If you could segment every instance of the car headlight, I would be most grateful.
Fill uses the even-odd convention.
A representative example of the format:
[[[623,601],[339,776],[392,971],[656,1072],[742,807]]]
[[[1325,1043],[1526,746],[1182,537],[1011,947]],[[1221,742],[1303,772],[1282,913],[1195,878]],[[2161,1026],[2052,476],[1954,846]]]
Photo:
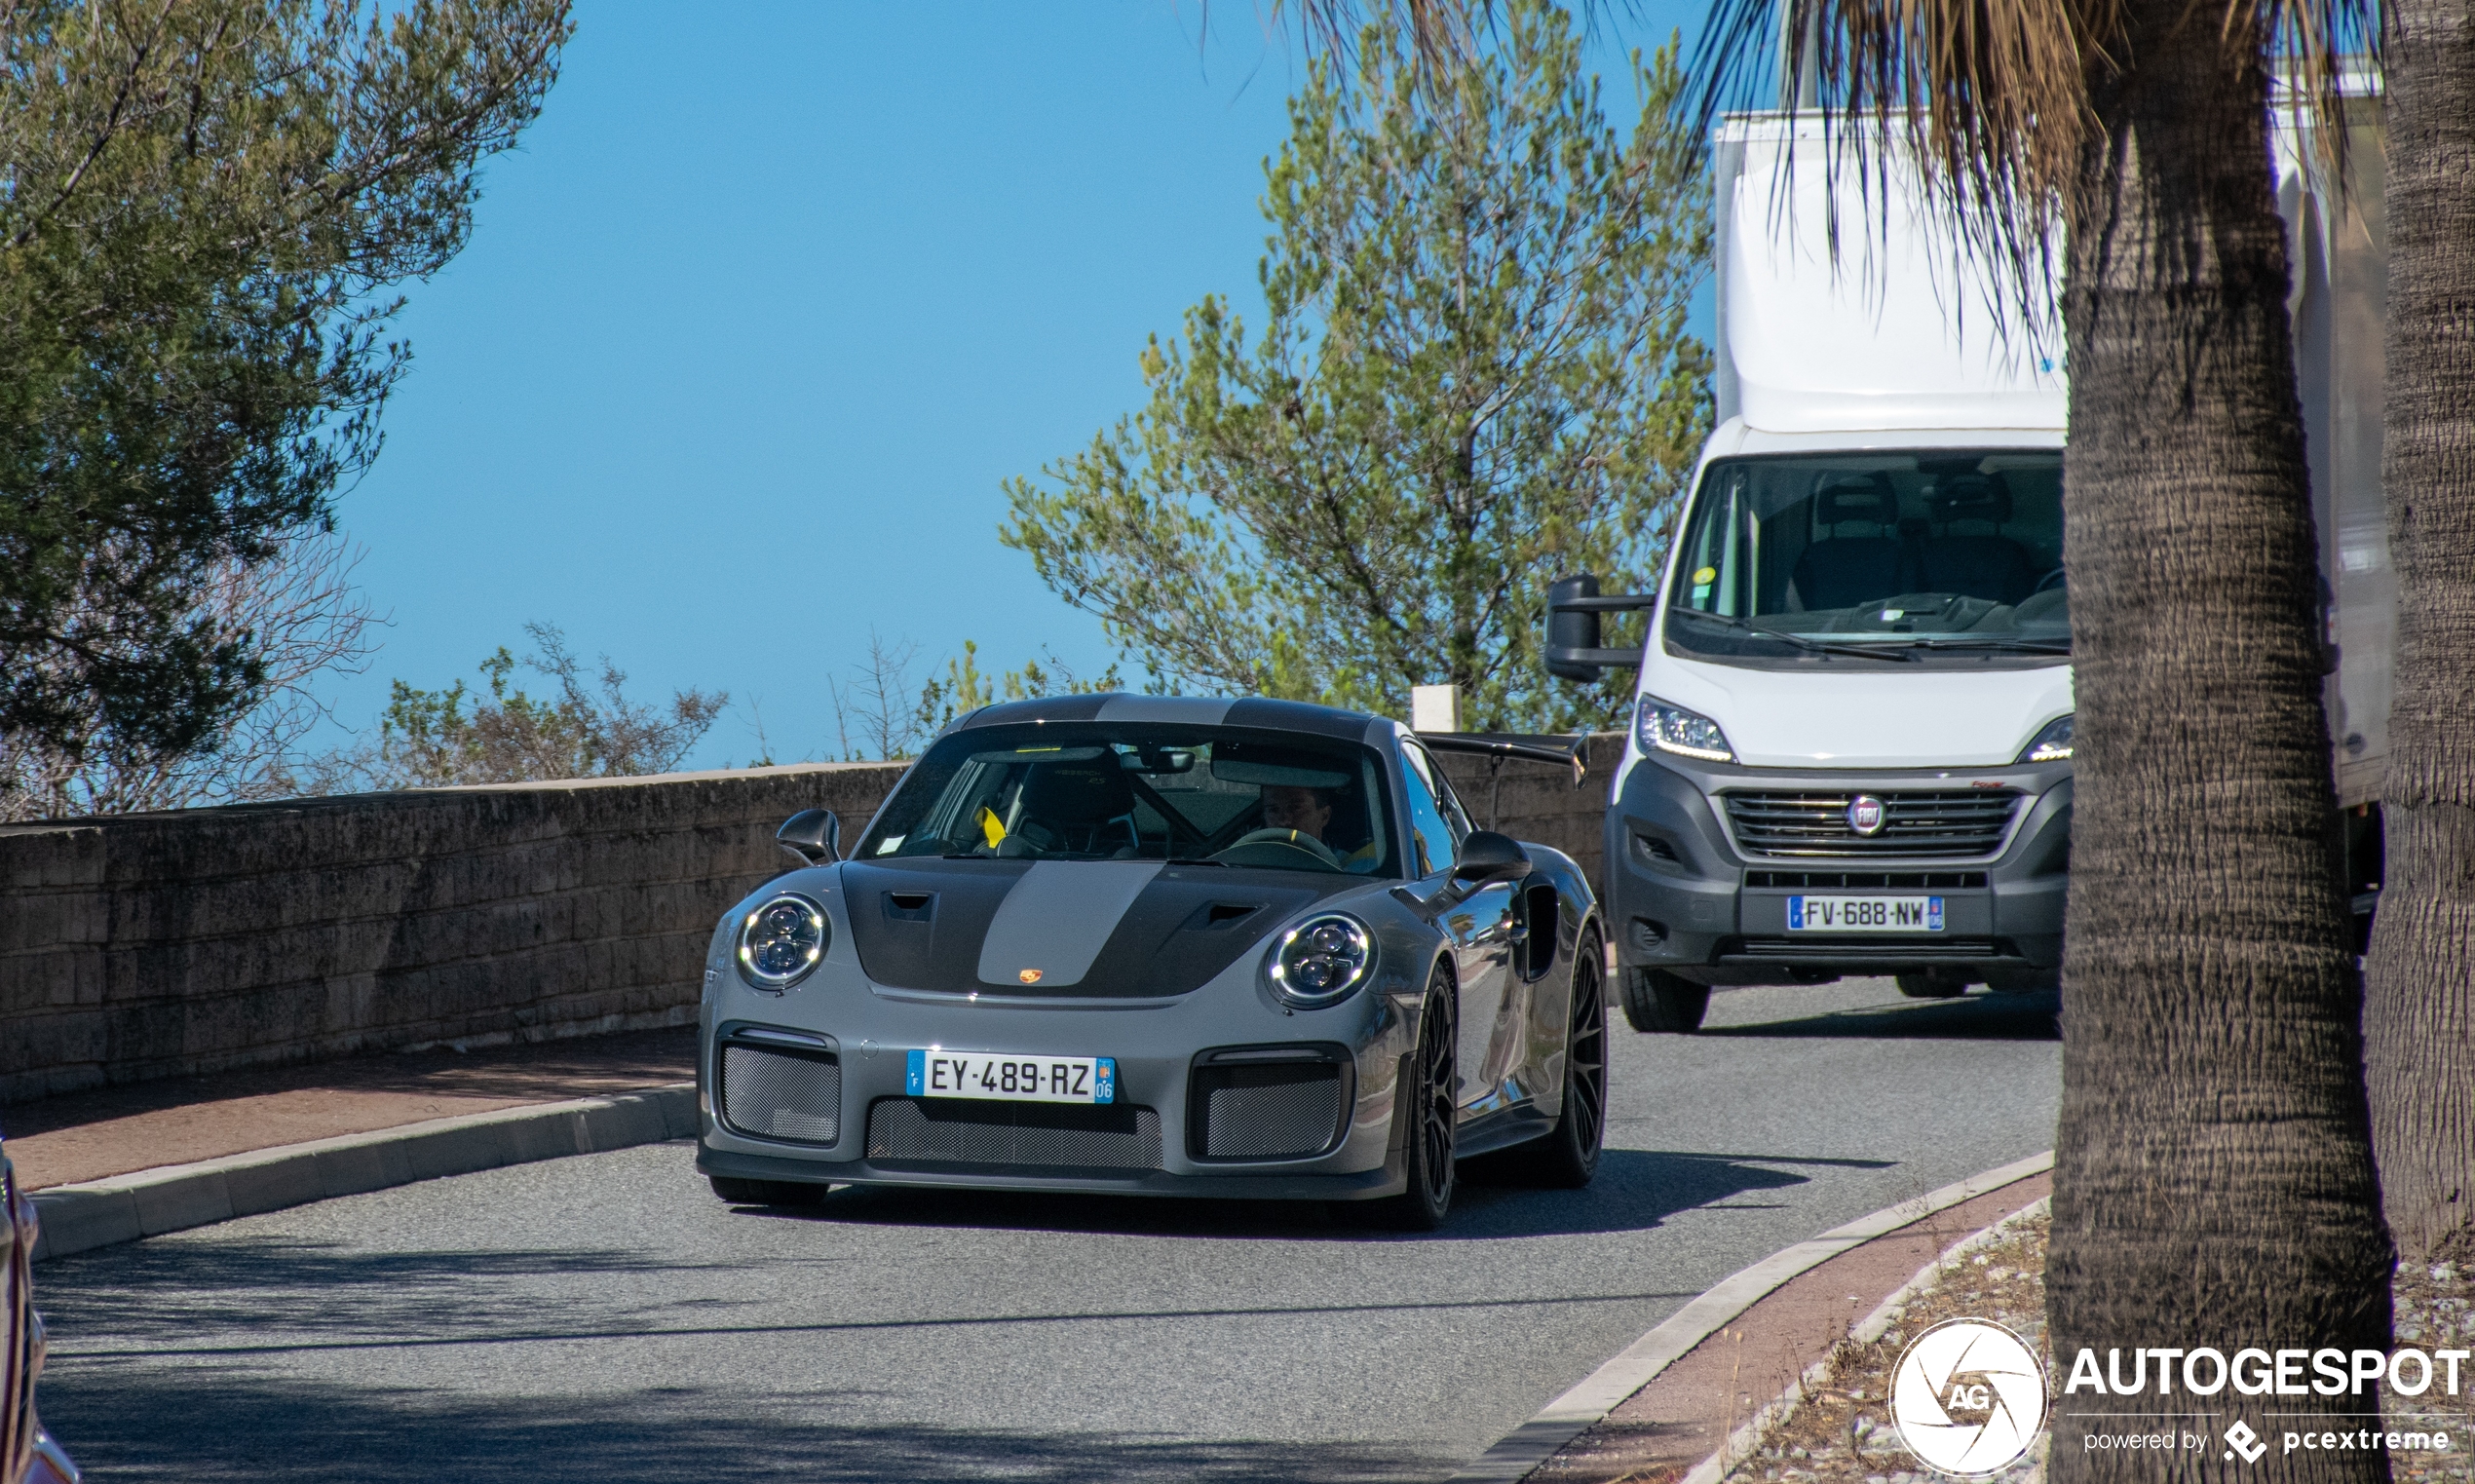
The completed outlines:
[[[1732,750],[1718,724],[1695,712],[1646,695],[1638,701],[1635,734],[1641,746],[1712,762],[1733,762]]]
[[[1339,914],[1322,914],[1303,922],[1281,936],[1271,955],[1267,972],[1282,997],[1301,1006],[1322,1006],[1336,1002],[1373,976],[1375,945],[1367,929],[1353,918]]]
[[[2046,725],[2030,743],[2016,761],[2021,764],[2041,763],[2072,759],[2074,752],[2074,714],[2065,714]]]
[[[742,977],[754,988],[777,993],[787,989],[807,975],[822,958],[829,939],[829,926],[820,906],[803,895],[785,894],[772,897],[746,915],[738,933],[737,957]]]

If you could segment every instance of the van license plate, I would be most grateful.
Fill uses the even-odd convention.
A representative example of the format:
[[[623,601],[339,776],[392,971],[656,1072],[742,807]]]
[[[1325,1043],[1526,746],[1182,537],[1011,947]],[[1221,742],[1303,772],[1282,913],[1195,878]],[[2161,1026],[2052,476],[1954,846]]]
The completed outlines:
[[[1107,1104],[1115,1102],[1116,1070],[1113,1058],[967,1053],[931,1048],[909,1050],[905,1091],[915,1096],[949,1097],[1018,1102]]]
[[[1798,895],[1787,898],[1788,931],[1800,932],[1939,932],[1945,930],[1944,898],[1937,896],[1841,896]]]

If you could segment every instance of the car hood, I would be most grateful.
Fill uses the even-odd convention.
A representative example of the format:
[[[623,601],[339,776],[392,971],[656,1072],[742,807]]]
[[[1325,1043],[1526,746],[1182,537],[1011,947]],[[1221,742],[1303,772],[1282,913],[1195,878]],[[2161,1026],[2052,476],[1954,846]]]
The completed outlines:
[[[845,863],[841,868],[846,909],[860,966],[872,981],[893,988],[1044,997],[1138,998],[1183,995],[1200,987],[1310,903],[1367,886],[1364,878],[1134,861],[931,860]]]
[[[1642,690],[1717,721],[1742,764],[1753,767],[1852,769],[2004,766],[2013,762],[2043,725],[2073,709],[2072,669],[2067,664],[2033,667],[1903,671],[1886,666],[1843,674],[1751,669],[1667,658],[1644,674]]]

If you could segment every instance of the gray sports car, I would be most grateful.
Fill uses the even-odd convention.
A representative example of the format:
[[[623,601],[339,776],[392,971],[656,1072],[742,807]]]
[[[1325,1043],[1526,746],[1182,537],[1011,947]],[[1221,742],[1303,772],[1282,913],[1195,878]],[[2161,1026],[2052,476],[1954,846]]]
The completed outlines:
[[[1606,1116],[1602,930],[1586,876],[1568,856],[1472,827],[1430,751],[1454,746],[1567,761],[1565,753],[1511,742],[1418,737],[1392,721],[1298,703],[1073,696],[990,706],[948,728],[907,773],[845,859],[832,816],[813,810],[788,820],[779,838],[806,862],[732,907],[711,938],[701,1017],[699,1166],[721,1199],[742,1203],[806,1204],[836,1183],[1368,1201],[1367,1213],[1415,1230],[1444,1220],[1461,1160],[1487,1153],[1529,1180],[1579,1187],[1594,1174]]]

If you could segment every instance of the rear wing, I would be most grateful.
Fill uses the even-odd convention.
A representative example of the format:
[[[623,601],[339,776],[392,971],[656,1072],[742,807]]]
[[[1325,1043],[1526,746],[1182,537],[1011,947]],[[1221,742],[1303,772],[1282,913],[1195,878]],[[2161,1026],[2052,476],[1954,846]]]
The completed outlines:
[[[1589,741],[1587,733],[1577,736],[1569,746],[1559,747],[1541,742],[1468,734],[1419,734],[1419,740],[1432,751],[1484,755],[1491,759],[1491,773],[1505,759],[1512,758],[1570,767],[1574,787],[1581,786],[1589,761]]]
[[[1598,577],[1585,573],[1553,581],[1548,590],[1546,651],[1546,669],[1557,678],[1585,682],[1595,680],[1605,668],[1638,666],[1642,658],[1640,650],[1602,648],[1602,615],[1611,612],[1643,611],[1656,607],[1656,597],[1651,594],[1600,595]]]

